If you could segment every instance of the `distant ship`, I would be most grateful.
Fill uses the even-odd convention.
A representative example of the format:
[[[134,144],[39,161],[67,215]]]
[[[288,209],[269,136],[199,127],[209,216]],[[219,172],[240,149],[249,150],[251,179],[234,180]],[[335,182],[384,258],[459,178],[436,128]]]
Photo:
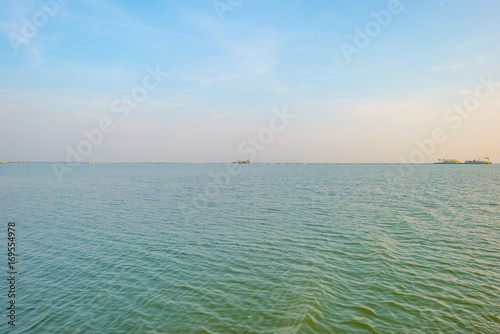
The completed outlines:
[[[462,162],[455,159],[450,159],[449,154],[448,157],[445,159],[438,159],[438,162],[433,163],[435,164],[461,164]]]
[[[234,160],[230,163],[235,164],[250,164],[250,158],[246,159],[238,160]]]
[[[489,157],[485,157],[486,160],[477,159],[471,160],[467,160],[464,162],[454,159],[450,159],[449,155],[446,159],[438,159],[438,162],[433,163],[436,164],[492,164]]]
[[[485,157],[486,160],[477,159],[471,160],[467,160],[466,159],[465,164],[492,164],[489,157]]]

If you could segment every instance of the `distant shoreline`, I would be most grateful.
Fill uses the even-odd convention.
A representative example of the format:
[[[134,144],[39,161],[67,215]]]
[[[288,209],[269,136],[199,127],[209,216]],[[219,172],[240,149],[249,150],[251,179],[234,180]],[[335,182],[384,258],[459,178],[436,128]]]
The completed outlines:
[[[8,165],[41,164],[79,164],[83,165],[104,164],[102,165],[109,164],[164,164],[162,165],[169,164],[189,164],[193,165],[200,164],[227,164],[231,162],[66,162],[62,161],[44,162],[9,162],[0,162],[0,165]],[[289,165],[357,165],[355,164],[364,165],[424,165],[437,164],[432,162],[416,163],[405,163],[397,162],[399,163],[383,162],[316,162],[254,162],[250,164]],[[455,164],[444,164],[447,165],[457,165]],[[467,165],[465,164],[456,164],[459,165]]]

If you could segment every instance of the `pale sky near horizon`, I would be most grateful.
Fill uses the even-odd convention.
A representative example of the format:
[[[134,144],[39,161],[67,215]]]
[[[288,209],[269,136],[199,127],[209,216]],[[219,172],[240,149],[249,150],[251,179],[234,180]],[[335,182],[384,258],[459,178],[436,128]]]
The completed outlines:
[[[255,155],[254,162],[399,162],[401,157],[408,159],[419,148],[415,141],[429,141],[434,130],[441,129],[446,138],[424,155],[424,162],[432,162],[449,154],[459,160],[489,156],[500,164],[500,2],[461,0],[400,1],[402,10],[378,24],[372,13],[388,12],[389,1],[260,0],[184,1],[123,1],[77,0],[25,1],[3,0],[0,12],[0,161],[65,161],[68,147],[76,148],[86,138],[81,132],[97,129],[102,118],[110,118],[114,126],[83,160],[90,161],[135,161],[222,162],[244,158],[239,149],[249,137],[270,126],[275,110],[287,110],[296,117]],[[156,86],[150,72],[157,69],[166,74],[155,88],[148,89],[146,97],[129,108],[130,114],[122,120],[116,111],[117,101],[124,107],[123,96],[139,91],[145,80],[149,86]],[[491,94],[479,100],[475,97],[483,79],[498,82]],[[466,117],[449,110],[460,104],[475,103]],[[371,33],[367,46],[354,42],[358,29]],[[342,51],[342,44],[358,48],[348,61]],[[483,95],[489,90],[482,86],[479,90]]]

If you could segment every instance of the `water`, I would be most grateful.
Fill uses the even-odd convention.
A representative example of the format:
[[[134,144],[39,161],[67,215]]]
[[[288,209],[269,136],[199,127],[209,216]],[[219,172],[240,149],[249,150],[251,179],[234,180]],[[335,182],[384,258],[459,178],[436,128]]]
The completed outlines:
[[[0,218],[4,225],[11,219],[17,222],[18,258],[17,332],[22,333],[431,333],[500,333],[500,165],[482,166],[454,166],[418,165],[410,167],[399,165],[248,165],[238,167],[242,172],[218,187],[218,195],[204,196],[204,190],[214,191],[212,174],[224,170],[225,165],[84,165],[77,168],[61,183],[57,181],[49,164],[0,166]],[[3,310],[7,305],[6,290],[0,292]],[[7,332],[6,316],[2,316],[0,332]]]

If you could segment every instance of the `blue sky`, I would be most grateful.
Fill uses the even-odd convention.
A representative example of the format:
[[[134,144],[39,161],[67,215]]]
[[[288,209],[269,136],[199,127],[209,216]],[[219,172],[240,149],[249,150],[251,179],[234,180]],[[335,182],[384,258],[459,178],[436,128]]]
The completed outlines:
[[[446,110],[472,96],[482,77],[500,82],[500,30],[498,1],[400,1],[402,9],[370,39],[370,43],[347,61],[341,50],[342,42],[353,46],[357,27],[362,30],[374,20],[371,11],[387,10],[389,1],[249,1],[96,1],[24,1],[4,0],[0,15],[0,161],[65,161],[68,147],[76,147],[84,138],[82,131],[96,129],[101,119],[110,117],[116,126],[84,160],[97,161],[152,161],[195,162],[211,161],[224,162],[243,157],[237,149],[242,142],[269,125],[274,109],[286,108],[297,117],[256,155],[253,161],[324,162],[397,162],[419,148],[415,142],[429,139],[434,128],[444,128],[447,138],[424,157],[428,163],[448,154],[460,159],[488,156],[500,163],[500,85],[455,129],[442,118]],[[143,82],[149,67],[169,74],[125,119],[120,119],[109,106]],[[26,39],[26,24],[39,24],[35,34]],[[217,8],[232,8],[222,13]]]

